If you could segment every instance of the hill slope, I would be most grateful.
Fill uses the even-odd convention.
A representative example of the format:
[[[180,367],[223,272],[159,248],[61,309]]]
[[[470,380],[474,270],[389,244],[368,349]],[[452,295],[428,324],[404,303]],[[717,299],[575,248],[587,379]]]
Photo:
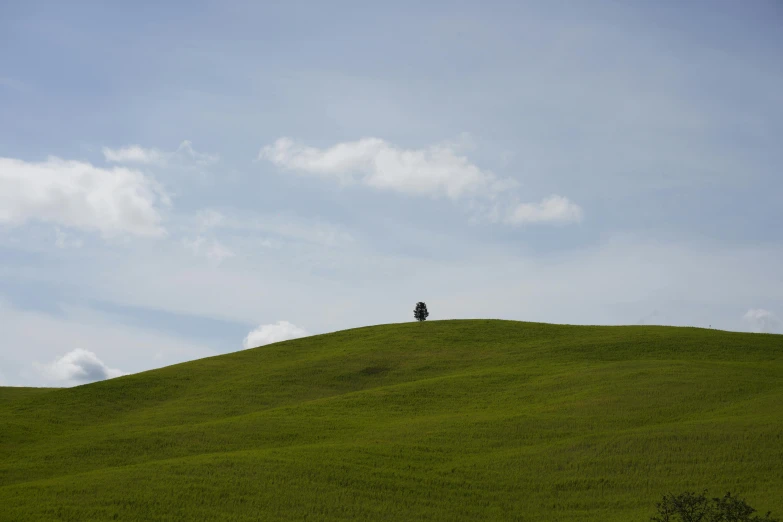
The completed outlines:
[[[745,496],[751,505],[783,515],[783,336],[744,334],[701,329],[656,327],[585,327],[480,320],[430,322],[369,327],[285,342],[69,389],[0,392],[0,520],[498,520],[647,521],[655,502],[666,492],[707,488],[717,495],[729,490]]]

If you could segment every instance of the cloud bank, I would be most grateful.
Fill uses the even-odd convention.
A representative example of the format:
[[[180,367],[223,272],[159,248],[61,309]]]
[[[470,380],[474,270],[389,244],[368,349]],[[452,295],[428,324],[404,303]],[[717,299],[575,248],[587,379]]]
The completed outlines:
[[[309,336],[309,332],[287,321],[279,321],[272,324],[261,325],[249,333],[243,341],[244,349],[261,346],[286,340],[299,338]]]
[[[96,167],[88,163],[51,157],[43,162],[30,162],[9,158],[0,158],[0,224],[20,225],[35,220],[81,229],[98,231],[107,236],[123,233],[140,236],[160,236],[165,233],[158,205],[169,203],[169,198],[160,186],[151,178],[137,171],[119,167],[108,169]]]
[[[62,383],[88,383],[112,378],[124,375],[122,371],[108,367],[93,352],[79,348],[68,353],[42,368],[42,373],[51,380]]]

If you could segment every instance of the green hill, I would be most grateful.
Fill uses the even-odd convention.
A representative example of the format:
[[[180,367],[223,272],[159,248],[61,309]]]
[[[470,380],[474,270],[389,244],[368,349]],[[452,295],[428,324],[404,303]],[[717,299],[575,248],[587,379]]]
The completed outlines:
[[[729,491],[745,497],[751,505],[783,516],[783,336],[665,327],[582,327],[485,320],[397,324],[356,329],[275,344],[68,389],[0,389],[0,520],[27,521],[66,520],[180,521],[185,520],[400,520],[645,521],[663,493],[706,488],[716,495]]]

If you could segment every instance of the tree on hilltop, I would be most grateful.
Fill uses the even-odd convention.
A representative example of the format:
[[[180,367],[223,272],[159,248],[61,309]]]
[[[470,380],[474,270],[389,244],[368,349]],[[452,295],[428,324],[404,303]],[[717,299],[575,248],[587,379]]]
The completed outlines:
[[[425,321],[429,314],[425,302],[418,302],[414,310],[414,318],[420,322]]]

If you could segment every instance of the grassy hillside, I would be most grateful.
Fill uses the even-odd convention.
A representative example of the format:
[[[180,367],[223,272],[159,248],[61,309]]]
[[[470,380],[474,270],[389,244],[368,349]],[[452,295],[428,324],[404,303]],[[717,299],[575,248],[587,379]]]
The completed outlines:
[[[53,390],[55,388],[36,388],[14,387],[0,387],[0,406],[5,406],[24,398],[30,397]]]
[[[286,342],[69,389],[0,392],[0,520],[136,520],[140,521],[221,520],[450,520],[644,521],[663,493],[705,488],[718,495],[728,490],[744,495],[751,505],[783,516],[783,336],[744,334],[701,329],[658,327],[582,327],[479,320],[427,322],[370,327]]]

